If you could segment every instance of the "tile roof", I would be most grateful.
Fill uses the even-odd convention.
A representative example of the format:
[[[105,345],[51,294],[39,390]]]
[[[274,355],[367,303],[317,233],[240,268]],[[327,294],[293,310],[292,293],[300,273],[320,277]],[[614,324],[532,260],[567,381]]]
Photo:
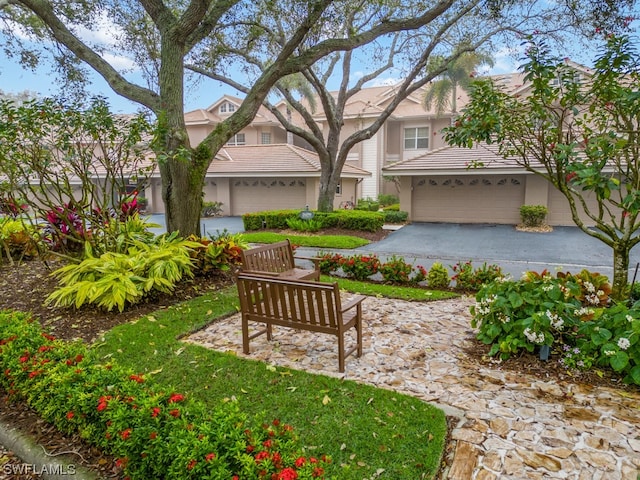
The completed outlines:
[[[217,124],[229,117],[218,115],[218,106],[224,102],[232,103],[238,107],[242,104],[243,100],[237,97],[229,95],[224,95],[215,102],[205,109],[197,109],[185,113],[184,117],[187,125],[206,124]],[[252,122],[252,125],[259,124],[279,124],[275,116],[265,107],[261,105],[255,117]]]
[[[453,173],[460,174],[499,173],[500,171],[525,172],[525,169],[517,164],[516,158],[504,158],[500,155],[496,144],[477,143],[473,148],[468,148],[452,146],[446,146],[413,158],[396,162],[382,168],[384,174],[401,176],[405,175],[428,174],[432,175]]]
[[[289,144],[272,144],[264,145],[227,146],[220,150],[209,167],[207,175],[240,177],[253,176],[293,176],[314,177],[320,175],[321,167],[318,155],[314,152]],[[372,176],[370,172],[349,164],[345,164],[341,175],[346,178],[358,178]]]

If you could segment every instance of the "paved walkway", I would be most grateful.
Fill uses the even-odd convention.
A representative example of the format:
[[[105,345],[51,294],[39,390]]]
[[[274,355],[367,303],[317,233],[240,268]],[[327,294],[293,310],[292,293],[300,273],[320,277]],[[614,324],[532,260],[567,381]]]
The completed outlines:
[[[638,480],[640,472],[640,393],[541,380],[535,377],[501,370],[499,364],[481,366],[470,361],[463,350],[473,336],[468,309],[473,300],[468,298],[421,303],[369,297],[364,304],[364,357],[348,357],[345,375],[337,372],[337,346],[333,337],[302,332],[291,335],[287,329],[274,329],[274,339],[270,344],[264,335],[252,341],[252,358],[282,366],[349,379],[402,392],[438,405],[460,420],[452,433],[453,459],[446,478],[453,480],[531,479],[614,480]],[[243,357],[239,315],[234,315],[190,336],[187,340],[220,351],[230,351]]]

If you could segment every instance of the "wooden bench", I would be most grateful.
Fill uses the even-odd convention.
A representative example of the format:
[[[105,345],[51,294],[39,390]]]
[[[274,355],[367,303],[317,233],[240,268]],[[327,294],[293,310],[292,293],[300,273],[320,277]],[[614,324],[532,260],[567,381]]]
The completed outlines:
[[[319,263],[319,259],[311,257],[298,257],[294,256],[293,249],[289,240],[286,240],[272,244],[268,244],[241,251],[242,271],[249,272],[265,276],[272,276],[282,278],[297,280],[319,280],[320,276]],[[296,260],[307,260],[313,262],[313,269],[296,267]]]
[[[274,325],[315,332],[335,335],[338,340],[338,356],[339,372],[345,372],[345,358],[355,351],[359,358],[362,354],[362,308],[361,304],[365,297],[358,295],[343,304],[337,283],[330,283],[299,280],[290,280],[274,277],[267,277],[241,272],[236,276],[242,316],[243,351],[246,355],[250,353],[249,343],[251,339],[266,333],[268,341],[272,339],[272,329]],[[356,344],[345,351],[345,332],[355,327],[356,337]],[[264,323],[267,327],[249,335],[249,321]]]

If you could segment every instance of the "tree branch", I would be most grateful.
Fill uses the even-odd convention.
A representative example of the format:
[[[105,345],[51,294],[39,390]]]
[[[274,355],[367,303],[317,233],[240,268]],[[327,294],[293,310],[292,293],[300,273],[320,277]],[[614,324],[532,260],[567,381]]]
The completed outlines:
[[[160,98],[155,92],[132,83],[128,81],[121,75],[107,62],[73,34],[57,16],[49,3],[43,0],[23,0],[19,2],[33,11],[49,28],[54,38],[98,72],[107,82],[115,92],[128,99],[141,104],[153,111],[158,112],[161,106]]]

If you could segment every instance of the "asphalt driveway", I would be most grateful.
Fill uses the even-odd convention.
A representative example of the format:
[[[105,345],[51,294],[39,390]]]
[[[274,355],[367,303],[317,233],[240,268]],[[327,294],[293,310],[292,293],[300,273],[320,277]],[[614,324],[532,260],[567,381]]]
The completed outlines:
[[[612,277],[613,254],[609,247],[575,227],[554,227],[553,232],[543,233],[519,232],[511,225],[477,224],[412,223],[392,232],[383,240],[352,251],[356,253],[374,253],[385,259],[394,254],[402,256],[409,262],[429,268],[436,260],[449,267],[459,261],[471,260],[478,267],[484,262],[497,264],[518,279],[524,271],[532,270],[540,271],[544,269],[577,272],[585,268]],[[226,230],[232,233],[243,232],[243,226],[241,217],[217,217],[202,220],[203,233],[212,234]],[[635,267],[640,260],[640,250],[637,246],[632,251],[629,276],[633,278]],[[164,226],[164,218],[160,215],[153,215],[151,220]],[[300,249],[303,254],[316,253],[310,249]]]
[[[399,254],[408,259],[424,260],[424,267],[436,261],[449,265],[461,261],[472,260],[475,265],[480,265],[484,262],[498,264],[506,271],[519,278],[523,271],[548,269],[577,272],[584,268],[612,276],[613,254],[608,246],[583,232],[576,227],[554,227],[553,232],[541,233],[517,231],[512,225],[475,224],[412,223],[392,233],[382,241],[362,248],[380,255]],[[637,247],[632,250],[630,277],[633,277],[636,263],[640,261],[640,251]]]

